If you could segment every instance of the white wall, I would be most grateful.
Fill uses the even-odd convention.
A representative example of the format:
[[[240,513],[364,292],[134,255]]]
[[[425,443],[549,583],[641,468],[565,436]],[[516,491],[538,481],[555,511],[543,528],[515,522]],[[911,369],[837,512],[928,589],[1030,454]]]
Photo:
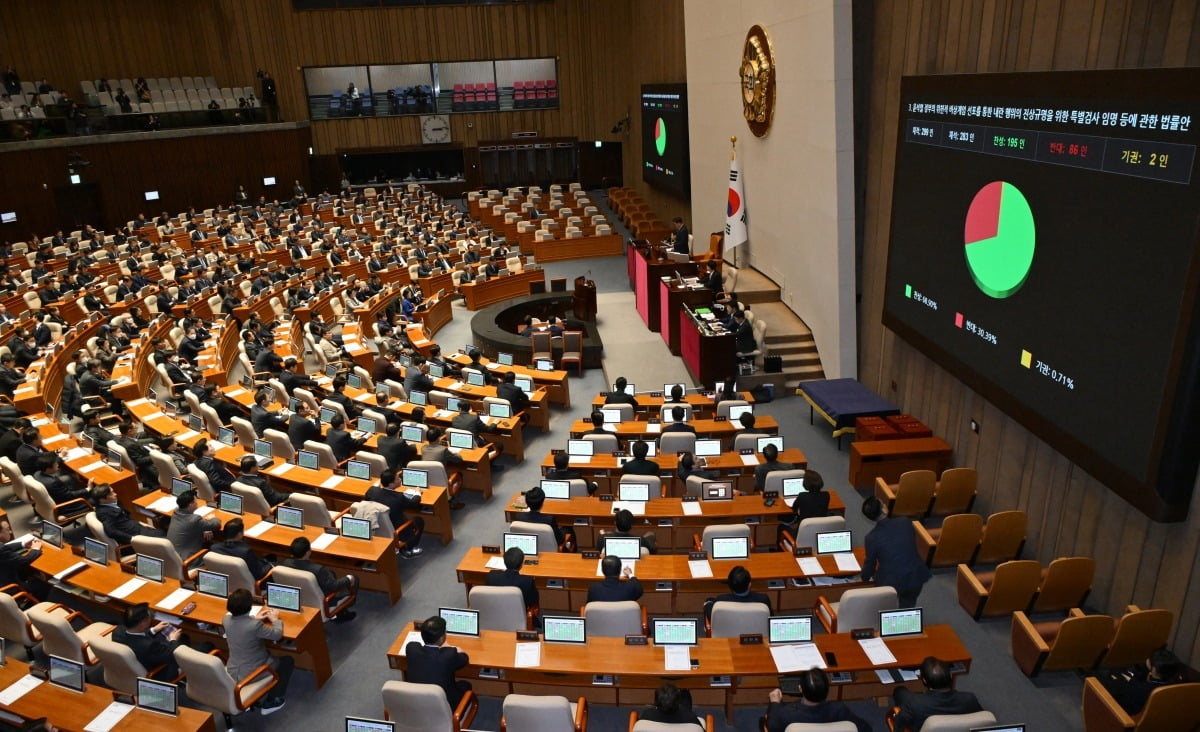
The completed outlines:
[[[730,136],[736,135],[738,156],[743,176],[749,224],[749,243],[739,248],[738,263],[748,263],[781,286],[783,300],[813,330],[827,378],[856,376],[856,340],[851,23],[851,0],[687,0],[685,13],[692,189],[691,227],[698,241],[707,241],[708,232],[723,230],[727,196]],[[776,103],[773,126],[765,138],[755,138],[742,118],[738,71],[745,35],[752,24],[762,25],[771,41],[777,69]]]

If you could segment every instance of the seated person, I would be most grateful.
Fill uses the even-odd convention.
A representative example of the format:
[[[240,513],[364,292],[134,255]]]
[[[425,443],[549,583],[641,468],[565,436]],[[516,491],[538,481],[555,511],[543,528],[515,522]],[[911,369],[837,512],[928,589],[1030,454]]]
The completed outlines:
[[[599,410],[593,410],[590,415],[589,420],[592,425],[591,429],[581,433],[585,435],[592,434],[610,434],[612,433],[604,429],[604,414]]]
[[[57,454],[48,452],[42,452],[36,456],[36,465],[37,469],[33,477],[45,486],[52,500],[57,504],[63,503],[77,499],[85,499],[93,484],[90,480],[87,488],[79,487],[71,476],[63,474],[60,467],[60,460]]]
[[[314,575],[323,595],[335,594],[335,603],[339,603],[347,596],[356,595],[359,582],[358,578],[350,574],[338,577],[328,568],[311,560],[311,542],[305,537],[301,536],[294,539],[290,545],[291,557],[282,561],[282,566],[308,572]],[[332,619],[336,622],[348,622],[356,618],[356,613],[348,607]]]
[[[1182,674],[1185,668],[1181,661],[1168,649],[1161,648],[1154,651],[1143,665],[1101,676],[1099,680],[1112,697],[1128,715],[1135,717],[1141,713],[1150,695],[1155,689],[1182,681]]]
[[[682,481],[686,481],[688,477],[696,476],[705,480],[717,480],[719,477],[719,471],[713,470],[705,469],[703,465],[697,467],[695,459],[691,452],[684,452],[680,454],[677,465],[677,477]],[[701,458],[702,462],[706,459]]]
[[[227,521],[222,531],[223,541],[213,544],[210,551],[214,553],[242,559],[256,581],[265,577],[272,567],[268,562],[257,555],[244,540],[244,521],[240,518],[235,518]]]
[[[569,463],[570,457],[566,452],[561,452],[553,455],[553,465],[555,466],[546,473],[545,478],[552,480],[568,480],[583,479],[583,475],[581,471],[570,467]],[[586,481],[588,495],[594,495],[598,489],[598,484],[593,481]]]
[[[529,523],[542,524],[548,526],[552,529],[557,547],[563,547],[563,551],[572,551],[575,545],[573,526],[561,527],[554,516],[542,513],[542,508],[546,499],[545,493],[539,485],[524,493],[528,511],[520,516],[518,520]]]
[[[687,432],[692,434],[696,434],[696,428],[686,421],[687,413],[686,409],[681,406],[676,406],[671,408],[671,423],[663,427],[661,431],[664,433],[673,432]]]
[[[665,403],[684,403],[685,390],[682,384],[674,384],[671,389],[667,399],[666,398]]]
[[[419,498],[410,496],[399,489],[401,484],[401,472],[389,468],[381,473],[379,484],[370,486],[365,495],[366,500],[379,503],[388,507],[393,529],[397,529],[410,520],[412,525],[399,537],[406,547],[400,551],[401,557],[410,558],[420,555],[423,551],[419,546],[425,524],[424,519],[418,515],[409,516],[405,511],[420,511],[421,503]]]
[[[768,444],[763,448],[762,453],[764,461],[755,467],[755,491],[761,493],[764,489],[765,481],[768,473],[779,470],[792,470],[795,468],[791,463],[778,460],[778,448],[773,444]]]
[[[767,606],[768,612],[772,610],[769,596],[765,594],[751,591],[752,575],[743,565],[736,565],[728,574],[727,581],[730,591],[708,599],[704,605],[705,618],[711,618],[712,607],[717,602],[761,603]]]
[[[287,501],[290,496],[288,492],[277,491],[267,478],[262,475],[259,471],[257,459],[254,455],[244,455],[239,462],[239,474],[235,480],[246,485],[258,488],[269,505],[275,507]]]
[[[634,520],[634,514],[627,509],[620,509],[614,516],[614,530],[606,533],[602,532],[602,536],[627,537],[635,537],[632,531]],[[657,552],[657,536],[652,530],[640,535],[641,545],[648,553],[653,554]]]
[[[101,523],[108,538],[120,545],[128,545],[134,536],[165,537],[164,531],[146,526],[133,519],[129,511],[120,504],[115,493],[108,483],[94,485],[91,491],[91,497],[95,510],[96,517]]]
[[[794,534],[801,521],[808,518],[814,518],[825,517],[829,515],[830,494],[824,491],[823,477],[816,470],[808,469],[805,473],[802,484],[805,490],[795,496],[792,505],[792,513],[781,518],[781,523],[778,536],[782,539],[782,531],[787,530]]]
[[[523,551],[517,547],[511,547],[505,551],[503,558],[505,566],[504,570],[496,569],[490,570],[485,580],[485,586],[508,586],[517,587],[521,590],[526,610],[539,606],[539,593],[532,577],[521,575],[520,570],[524,563],[525,556]]]
[[[870,732],[871,728],[869,724],[851,712],[843,701],[827,701],[829,689],[829,679],[822,669],[813,668],[800,674],[800,687],[803,697],[801,701],[784,703],[780,688],[773,689],[769,694],[769,704],[766,711],[766,729],[770,732],[783,732],[791,724],[801,723],[808,724],[818,724],[841,721],[851,721],[859,732]]]
[[[179,676],[179,669],[173,655],[174,649],[180,645],[189,645],[181,629],[164,622],[157,622],[148,603],[143,602],[127,607],[124,613],[122,623],[112,632],[112,640],[130,647],[138,661],[149,671],[162,664],[162,669],[152,674],[151,678],[166,681],[172,681]]]
[[[42,555],[42,543],[40,539],[34,538],[25,546],[18,542],[14,542],[14,533],[9,518],[0,518],[0,588],[15,584],[19,589],[27,592],[40,602],[46,600],[52,588],[35,574],[30,572],[29,567]]]
[[[704,723],[692,709],[692,698],[689,689],[681,689],[670,683],[665,683],[655,691],[654,705],[642,708],[638,714],[638,719],[669,724],[690,724],[695,723],[703,726]]]
[[[931,656],[924,659],[919,670],[919,678],[928,690],[924,694],[915,693],[903,687],[896,688],[894,700],[899,709],[893,720],[897,731],[907,729],[918,731],[930,715],[967,714],[983,710],[974,694],[952,688],[952,678],[949,667],[939,659]]]
[[[468,681],[456,679],[454,674],[469,663],[469,656],[452,647],[446,647],[446,621],[437,614],[425,620],[420,626],[422,643],[410,642],[404,651],[408,661],[406,676],[408,682],[434,684],[442,688],[451,709],[455,709],[465,693],[472,688]]]
[[[643,588],[630,567],[623,568],[621,559],[615,556],[607,555],[601,561],[602,580],[592,582],[589,586],[587,597],[587,603],[599,601],[606,602],[637,600],[643,595]],[[622,581],[623,576],[627,581]]]
[[[622,376],[617,378],[614,383],[614,390],[606,393],[605,400],[605,404],[631,404],[635,409],[639,406],[635,396],[626,393],[626,388],[628,384],[626,378]]]
[[[661,469],[657,463],[647,458],[649,447],[645,441],[638,439],[632,446],[633,459],[626,462],[621,471],[621,475],[658,475]]]
[[[345,420],[341,414],[334,414],[329,423],[329,427],[325,437],[327,443],[333,452],[335,461],[340,464],[346,461],[367,443],[367,438],[355,438],[345,428]]]

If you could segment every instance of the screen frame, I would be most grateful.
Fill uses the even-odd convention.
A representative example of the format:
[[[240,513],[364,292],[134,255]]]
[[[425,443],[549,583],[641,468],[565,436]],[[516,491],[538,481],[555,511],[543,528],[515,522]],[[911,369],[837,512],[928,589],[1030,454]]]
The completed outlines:
[[[138,677],[136,681],[135,705],[139,709],[158,714],[174,717],[178,716],[179,704],[178,694],[179,688],[177,684],[160,681],[144,677]],[[173,707],[171,711],[168,711],[151,706],[144,705],[141,700],[142,694],[140,693],[143,685],[160,687],[171,690],[172,694]]]

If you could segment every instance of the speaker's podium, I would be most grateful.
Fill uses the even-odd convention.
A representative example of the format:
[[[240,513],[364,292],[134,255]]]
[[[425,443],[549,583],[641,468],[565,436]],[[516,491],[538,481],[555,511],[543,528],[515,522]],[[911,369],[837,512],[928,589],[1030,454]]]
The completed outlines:
[[[597,313],[597,292],[595,282],[587,279],[583,276],[574,279],[573,304],[573,314],[576,319],[584,321],[594,321]]]

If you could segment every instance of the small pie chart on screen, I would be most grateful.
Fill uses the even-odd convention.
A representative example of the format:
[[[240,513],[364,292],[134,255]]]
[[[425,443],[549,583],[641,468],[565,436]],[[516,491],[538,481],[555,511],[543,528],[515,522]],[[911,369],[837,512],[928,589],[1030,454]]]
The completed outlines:
[[[985,294],[998,299],[1008,298],[1020,290],[1029,275],[1035,252],[1036,227],[1032,211],[1025,197],[1017,187],[1005,181],[994,181],[987,184],[976,193],[967,211],[964,229],[965,254],[969,270],[975,283]]]
[[[657,153],[661,156],[665,152],[667,144],[667,130],[665,121],[661,117],[656,119],[654,131],[654,141]]]

